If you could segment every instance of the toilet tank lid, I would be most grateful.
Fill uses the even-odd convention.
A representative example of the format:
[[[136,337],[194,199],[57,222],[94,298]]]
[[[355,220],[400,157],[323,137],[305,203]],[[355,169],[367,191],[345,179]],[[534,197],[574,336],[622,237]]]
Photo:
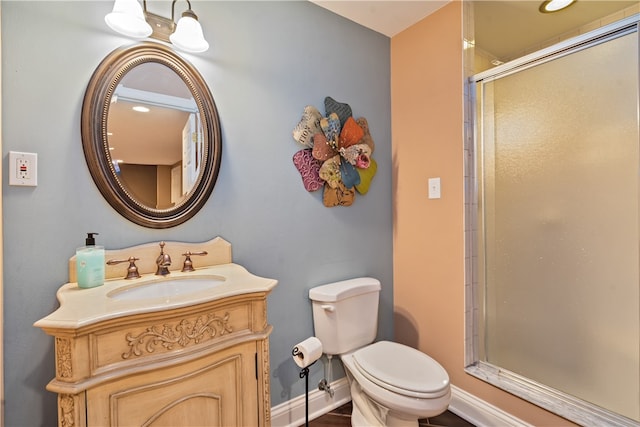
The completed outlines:
[[[361,277],[332,283],[315,287],[309,290],[309,298],[314,301],[321,302],[336,302],[351,297],[367,293],[380,291],[381,287],[380,281],[374,278],[368,277]]]

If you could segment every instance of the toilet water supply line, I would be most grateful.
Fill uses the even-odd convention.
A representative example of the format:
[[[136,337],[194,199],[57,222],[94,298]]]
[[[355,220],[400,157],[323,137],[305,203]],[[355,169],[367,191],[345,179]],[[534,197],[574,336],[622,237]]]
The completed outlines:
[[[320,381],[318,385],[318,389],[324,391],[329,394],[332,399],[334,395],[334,391],[331,387],[330,384],[332,376],[332,355],[326,353],[327,362],[324,366],[325,374],[325,378]]]

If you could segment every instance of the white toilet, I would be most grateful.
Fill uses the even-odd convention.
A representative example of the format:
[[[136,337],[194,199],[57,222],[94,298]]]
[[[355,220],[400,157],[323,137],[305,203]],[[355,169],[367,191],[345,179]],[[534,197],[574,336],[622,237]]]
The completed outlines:
[[[381,286],[377,279],[365,277],[327,284],[310,289],[309,296],[312,301],[315,336],[321,341],[324,354],[340,356],[350,385],[353,410],[351,421],[353,426],[418,426],[418,419],[436,416],[447,409],[451,399],[449,378],[445,369],[433,359],[420,351],[404,345],[387,341],[373,342],[377,333],[378,303]]]

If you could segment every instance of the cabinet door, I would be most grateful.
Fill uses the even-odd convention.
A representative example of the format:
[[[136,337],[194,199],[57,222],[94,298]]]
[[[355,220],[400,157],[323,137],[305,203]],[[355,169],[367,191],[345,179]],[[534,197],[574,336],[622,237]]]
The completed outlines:
[[[199,427],[220,426],[258,426],[257,383],[255,369],[255,359],[256,347],[255,341],[237,345],[196,360],[144,373],[133,374],[87,391],[87,417],[89,426],[141,426],[158,427],[195,426]]]

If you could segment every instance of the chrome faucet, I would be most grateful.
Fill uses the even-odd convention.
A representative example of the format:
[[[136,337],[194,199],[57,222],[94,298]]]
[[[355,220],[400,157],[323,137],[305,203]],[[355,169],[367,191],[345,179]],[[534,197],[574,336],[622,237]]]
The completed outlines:
[[[167,254],[164,253],[165,242],[163,241],[159,243],[161,250],[160,254],[156,260],[157,268],[156,275],[161,275],[163,276],[169,274],[170,272],[168,267],[171,265],[171,257]]]

